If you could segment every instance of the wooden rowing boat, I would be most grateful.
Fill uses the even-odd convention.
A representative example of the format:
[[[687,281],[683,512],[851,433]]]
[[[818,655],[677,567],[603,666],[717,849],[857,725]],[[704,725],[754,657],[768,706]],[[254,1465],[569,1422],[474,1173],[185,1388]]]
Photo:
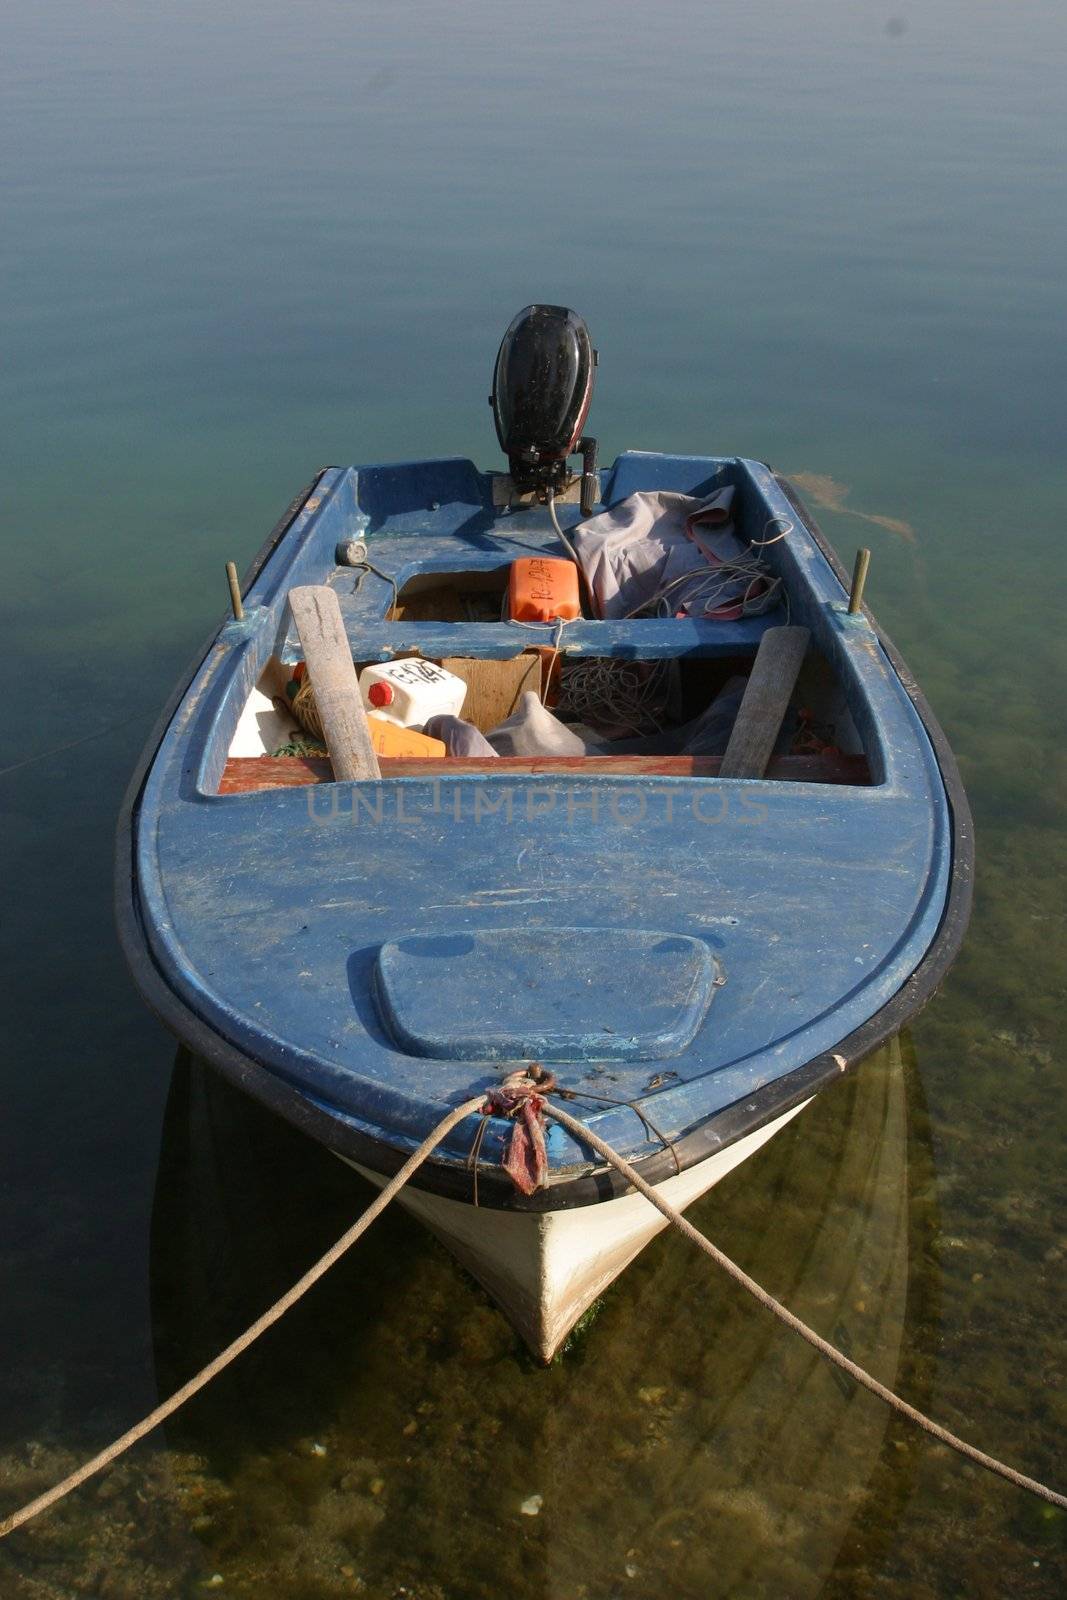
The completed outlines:
[[[957,953],[969,915],[972,849],[968,809],[948,745],[906,667],[866,609],[849,611],[845,572],[788,483],[758,461],[633,453],[583,480],[583,495],[610,509],[637,492],[734,493],[742,536],[758,544],[783,593],[779,607],[733,620],[671,616],[530,626],[489,616],[516,558],[559,553],[545,506],[501,493],[498,479],[461,459],[323,471],[277,526],[243,583],[243,616],[219,627],[169,704],[132,784],[119,831],[117,916],[125,952],[143,995],[189,1048],[375,1181],[384,1181],[446,1108],[532,1061],[548,1068],[578,1114],[681,1206],[703,1195],[921,1007]],[[488,664],[489,675],[533,650],[547,659],[667,662],[691,704],[735,672],[750,672],[751,699],[773,635],[807,630],[797,689],[835,723],[832,748],[777,751],[755,776],[734,776],[737,754],[381,759],[379,776],[333,777],[338,761],[275,754],[278,683],[305,658],[289,592],[310,587],[335,595],[350,659],[361,665],[403,658]],[[548,1360],[586,1307],[665,1224],[558,1126],[547,1131],[544,1180],[524,1194],[503,1170],[513,1123],[498,1114],[460,1126],[402,1198],[489,1290],[539,1357]],[[553,509],[571,531],[583,512],[560,496]],[[443,590],[459,601],[459,616],[441,616]]]

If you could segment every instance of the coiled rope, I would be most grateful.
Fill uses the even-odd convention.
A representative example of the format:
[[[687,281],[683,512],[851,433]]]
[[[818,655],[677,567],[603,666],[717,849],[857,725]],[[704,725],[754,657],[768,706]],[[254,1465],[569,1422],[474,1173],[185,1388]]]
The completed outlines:
[[[0,1521],[0,1539],[38,1516],[109,1465],[195,1395],[287,1312],[356,1242],[452,1129],[466,1117],[487,1108],[484,1092],[449,1112],[413,1153],[351,1228],[272,1306],[204,1368],[126,1433],[51,1489]],[[540,1109],[615,1168],[683,1234],[773,1315],[848,1376],[929,1435],[976,1464],[1054,1506],[1067,1510],[1067,1496],[1024,1474],[964,1441],[907,1403],[796,1317],[703,1235],[598,1134],[565,1111],[540,1099]],[[525,1075],[531,1097],[553,1092],[532,1074],[542,1071],[536,1067],[523,1074],[513,1074],[508,1081],[514,1088]]]

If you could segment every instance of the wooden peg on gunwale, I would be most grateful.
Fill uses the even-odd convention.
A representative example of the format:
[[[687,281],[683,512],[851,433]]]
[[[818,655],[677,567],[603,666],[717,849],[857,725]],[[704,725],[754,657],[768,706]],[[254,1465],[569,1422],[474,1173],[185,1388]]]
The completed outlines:
[[[242,620],[244,616],[244,610],[236,564],[232,561],[228,561],[225,568],[227,577],[232,611],[234,619],[238,621]]]
[[[847,609],[849,614],[854,615],[861,613],[863,594],[871,557],[871,552],[868,548],[862,547],[857,551],[854,567],[850,595]]]

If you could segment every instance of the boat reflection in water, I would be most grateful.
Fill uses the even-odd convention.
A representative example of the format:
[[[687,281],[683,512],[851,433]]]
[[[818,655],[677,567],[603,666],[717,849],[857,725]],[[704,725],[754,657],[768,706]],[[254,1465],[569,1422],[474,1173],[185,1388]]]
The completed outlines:
[[[573,1598],[623,1593],[717,1596],[768,1592],[809,1595],[874,1561],[890,1539],[915,1455],[886,1410],[740,1294],[675,1234],[662,1235],[613,1286],[550,1368],[537,1368],[501,1315],[419,1225],[394,1207],[310,1296],[169,1426],[169,1444],[208,1458],[196,1531],[228,1576],[276,1593],[393,1595],[401,1584],[415,1594]],[[688,1212],[692,1220],[772,1292],[886,1383],[923,1405],[932,1359],[937,1278],[926,1248],[936,1218],[927,1126],[917,1072],[906,1037],[883,1048]],[[159,1393],[168,1393],[268,1305],[346,1228],[375,1192],[325,1151],[180,1052],[168,1104],[153,1223],[152,1294]]]

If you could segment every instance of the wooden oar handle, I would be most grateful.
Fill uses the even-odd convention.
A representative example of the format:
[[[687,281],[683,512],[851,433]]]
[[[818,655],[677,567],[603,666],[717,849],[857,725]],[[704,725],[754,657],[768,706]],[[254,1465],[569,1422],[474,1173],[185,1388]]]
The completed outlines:
[[[290,589],[289,601],[322,724],[324,735],[336,779],[348,781],[379,779],[381,774],[357,681],[353,660],[336,593],[328,586],[306,586]]]
[[[721,766],[720,776],[726,778],[762,778],[766,772],[810,639],[808,628],[792,626],[769,629],[763,634]]]

